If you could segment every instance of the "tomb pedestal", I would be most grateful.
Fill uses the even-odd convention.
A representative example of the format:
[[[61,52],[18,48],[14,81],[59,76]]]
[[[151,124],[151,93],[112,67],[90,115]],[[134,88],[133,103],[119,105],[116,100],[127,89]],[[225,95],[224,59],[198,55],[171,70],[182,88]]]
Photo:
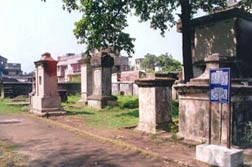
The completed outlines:
[[[35,75],[35,90],[33,90],[33,93],[31,97],[31,112],[36,114],[42,116],[65,114],[65,112],[61,106],[61,102],[60,97],[58,93],[56,70],[57,65],[57,61],[54,60],[49,53],[44,53],[46,54],[43,54],[40,60],[36,62],[35,63],[36,68]]]
[[[90,96],[92,92],[92,71],[91,67],[90,62],[91,57],[87,55],[84,55],[80,61],[79,61],[81,65],[81,97],[80,102],[87,104],[88,102],[88,96]]]
[[[163,76],[165,75],[161,75],[155,74],[157,75],[150,75],[146,78],[143,78],[135,81],[139,88],[139,121],[138,125],[136,129],[142,131],[149,133],[156,133],[157,129],[168,129],[168,124],[171,123],[172,119],[172,113],[171,108],[172,102],[171,95],[171,87],[174,81],[173,79]]]
[[[208,137],[209,123],[208,119],[209,119],[209,68],[216,68],[227,67],[226,63],[231,64],[229,58],[220,56],[219,54],[213,54],[205,59],[206,67],[205,72],[200,76],[191,80],[185,84],[177,84],[174,88],[178,91],[179,97],[179,131],[178,135],[184,137],[185,139],[189,139],[197,141],[207,141]],[[249,140],[247,132],[249,122],[252,122],[252,88],[246,80],[240,80],[232,78],[231,96],[232,124],[232,144],[241,147],[246,147],[252,144]],[[212,113],[212,123],[211,127],[212,131],[212,144],[226,144],[227,124],[227,117],[228,105],[223,104],[221,114],[221,104],[217,103],[212,103],[211,111]]]
[[[88,100],[88,106],[99,109],[103,109],[107,106],[115,106],[116,104],[117,98],[114,96],[112,96],[112,84],[111,80],[112,72],[112,67],[114,64],[114,59],[107,53],[109,52],[99,52],[91,58],[92,76],[92,94],[87,98]]]

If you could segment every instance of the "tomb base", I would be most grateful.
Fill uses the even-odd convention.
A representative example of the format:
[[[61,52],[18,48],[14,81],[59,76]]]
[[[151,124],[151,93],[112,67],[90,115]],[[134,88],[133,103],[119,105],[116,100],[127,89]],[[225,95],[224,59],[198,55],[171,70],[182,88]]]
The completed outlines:
[[[243,157],[244,159],[243,151],[238,149],[229,149],[224,146],[204,144],[196,146],[196,160],[204,162],[210,165],[224,167],[237,167],[243,164]]]
[[[169,128],[169,126],[172,121],[168,121],[170,122],[156,123],[140,122],[139,121],[138,125],[135,130],[141,131],[153,134],[155,134],[159,131],[168,130]]]
[[[107,106],[116,106],[117,102],[117,97],[113,96],[99,96],[91,95],[93,96],[89,96],[88,99],[88,106],[93,107],[91,108],[101,109],[105,108]]]
[[[31,99],[32,103],[31,110],[29,111],[39,116],[51,116],[62,115],[66,114],[66,113],[62,107],[61,108],[60,101],[60,97],[47,97],[33,96]]]
[[[156,133],[158,129],[159,130],[167,130],[169,127],[169,123],[172,122],[171,97],[171,87],[174,81],[174,80],[168,77],[168,75],[162,74],[149,74],[146,78],[142,78],[140,79],[135,81],[139,88],[139,122],[137,127],[136,130],[143,131],[147,133]]]

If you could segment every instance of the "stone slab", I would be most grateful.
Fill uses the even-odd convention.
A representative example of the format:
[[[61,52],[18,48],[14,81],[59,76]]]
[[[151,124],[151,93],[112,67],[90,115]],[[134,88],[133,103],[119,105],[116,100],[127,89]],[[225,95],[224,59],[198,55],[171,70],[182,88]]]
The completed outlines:
[[[210,164],[209,165],[224,167],[237,167],[243,164],[244,154],[243,155],[243,150],[235,149],[229,149],[224,146],[216,145],[203,144],[201,145],[197,145],[196,148],[196,158],[199,162],[200,161]]]

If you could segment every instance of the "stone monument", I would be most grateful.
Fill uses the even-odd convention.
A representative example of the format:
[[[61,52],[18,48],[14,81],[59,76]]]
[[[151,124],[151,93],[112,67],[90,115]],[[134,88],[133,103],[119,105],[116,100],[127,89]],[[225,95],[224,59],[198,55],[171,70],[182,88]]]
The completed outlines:
[[[252,144],[251,135],[251,131],[248,130],[249,126],[252,121],[252,86],[251,82],[252,74],[252,68],[251,64],[252,60],[251,56],[252,52],[251,41],[252,43],[252,15],[237,9],[229,10],[205,16],[192,20],[192,24],[194,28],[193,59],[193,66],[194,78],[185,84],[181,83],[175,86],[179,95],[179,108],[180,112],[179,121],[179,134],[185,138],[200,141],[208,141],[208,132],[209,126],[208,122],[209,100],[209,68],[218,68],[229,67],[231,70],[231,80],[232,84],[231,91],[232,129],[231,138],[232,136],[232,145],[235,145],[239,147],[250,147]],[[227,129],[226,125],[227,119],[227,109],[226,105],[223,105],[223,109],[218,103],[213,103],[211,109],[212,107],[212,144],[226,144],[226,133]]]
[[[168,78],[167,75],[163,74],[149,74],[146,78],[142,78],[138,80],[135,81],[139,88],[139,121],[138,125],[136,129],[142,131],[149,133],[156,133],[157,129],[162,129],[167,130],[169,128],[168,124],[172,122],[172,108],[171,110],[172,102],[172,97],[171,88],[174,81],[174,79]]]
[[[88,96],[90,96],[92,92],[92,71],[90,63],[91,56],[84,54],[86,55],[82,55],[82,57],[80,61],[79,61],[81,65],[81,97],[80,102],[82,102],[87,105],[88,103]]]
[[[51,57],[50,53],[44,53],[39,61],[36,61],[35,64],[36,69],[35,72],[35,90],[33,90],[31,98],[31,112],[36,114],[40,116],[45,116],[54,115],[65,114],[65,112],[61,106],[61,102],[60,97],[58,93],[57,78],[56,74],[57,66],[57,61],[56,61]]]
[[[114,96],[112,96],[112,84],[111,80],[112,72],[112,66],[114,65],[114,61],[113,57],[111,57],[108,51],[100,51],[92,56],[90,63],[91,63],[92,73],[92,91],[91,95],[87,97],[88,101],[88,106],[99,109],[102,109],[107,106],[112,106],[116,105],[116,100],[118,99]]]

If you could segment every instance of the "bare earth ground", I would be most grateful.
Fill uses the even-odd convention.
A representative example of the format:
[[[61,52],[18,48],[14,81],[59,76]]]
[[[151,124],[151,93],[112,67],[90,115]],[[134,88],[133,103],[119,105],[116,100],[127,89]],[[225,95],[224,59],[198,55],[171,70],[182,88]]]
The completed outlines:
[[[76,116],[70,116],[52,117],[49,119],[43,118],[38,118],[35,116],[21,116],[15,115],[17,116],[0,116],[0,140],[3,140],[14,143],[18,145],[18,152],[29,157],[30,166],[35,167],[89,167],[93,166],[104,167],[130,167],[149,167],[147,166],[156,167],[168,166],[173,167],[186,166],[205,167],[209,165],[195,161],[195,148],[194,144],[183,143],[182,141],[173,140],[170,133],[160,133],[157,135],[150,135],[130,129],[101,129],[88,127],[85,123],[82,117]],[[81,134],[78,132],[86,132],[103,138],[128,144],[134,147],[150,152],[150,156],[139,154],[139,150],[127,150],[120,146],[120,144],[106,143],[101,140],[95,140],[95,137],[90,137]],[[13,123],[3,122],[7,119],[15,119],[20,120]],[[70,129],[78,129],[77,133]],[[152,153],[159,156],[151,156]],[[252,162],[250,158],[248,162]]]
[[[100,167],[158,167],[165,166],[178,167],[178,164],[171,162],[166,162],[161,159],[148,158],[132,152],[115,147],[110,144],[102,143],[66,130],[58,126],[51,124],[40,119],[37,119],[33,117],[23,115],[23,116],[18,115],[14,116],[0,116],[0,140],[17,144],[17,151],[22,154],[27,156],[31,167],[93,167],[91,166]]]
[[[50,118],[55,121],[63,123],[68,125],[91,133],[100,136],[114,140],[119,140],[145,150],[154,152],[159,154],[159,156],[166,160],[178,163],[186,166],[190,166],[203,167],[209,165],[202,163],[195,160],[195,143],[191,144],[180,142],[172,139],[172,133],[161,132],[156,135],[147,134],[142,132],[137,131],[133,129],[105,129],[93,128],[85,126],[85,122],[82,118],[78,116],[66,117],[62,117],[58,117]]]

